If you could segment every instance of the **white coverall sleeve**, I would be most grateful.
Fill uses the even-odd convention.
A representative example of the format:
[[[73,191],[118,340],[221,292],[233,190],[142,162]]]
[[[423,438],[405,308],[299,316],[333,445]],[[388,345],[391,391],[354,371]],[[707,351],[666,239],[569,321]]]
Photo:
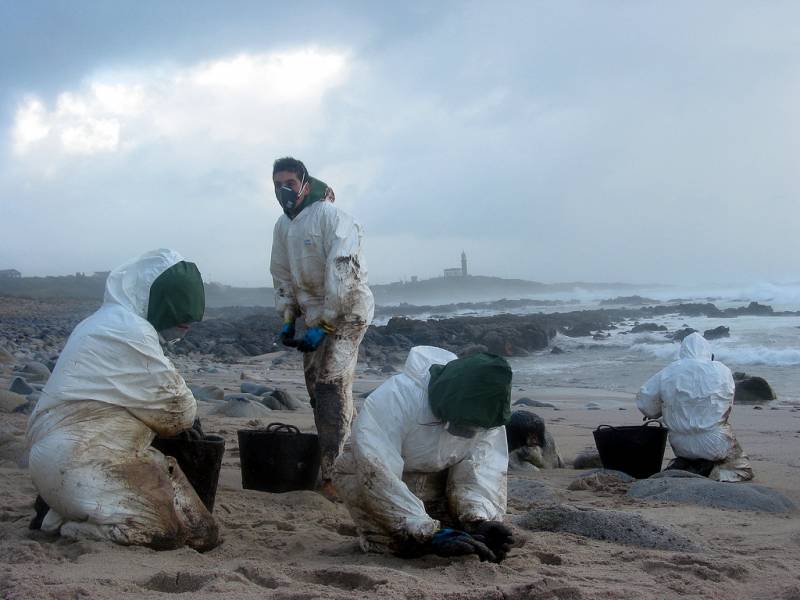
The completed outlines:
[[[642,386],[637,394],[636,404],[638,409],[649,419],[656,419],[662,416],[662,401],[660,389],[661,387],[661,371],[653,376]]]
[[[129,412],[160,436],[173,436],[191,427],[196,415],[197,405],[194,396],[172,363],[162,352],[157,337],[139,347],[137,343],[131,343],[132,352],[142,352],[141,358],[147,369],[133,371],[127,376],[130,380],[124,383],[125,387],[140,385],[142,390],[147,390],[150,396],[149,401],[136,406],[124,406]],[[132,381],[141,378],[140,382]]]
[[[282,216],[274,226],[272,249],[270,263],[270,271],[273,278],[273,285],[275,293],[275,304],[277,313],[286,321],[291,321],[298,317],[300,312],[293,290],[292,278],[288,252],[287,229]]]
[[[326,259],[325,274],[325,295],[323,303],[322,319],[328,323],[334,324],[342,317],[355,314],[360,315],[371,315],[373,299],[366,282],[366,270],[362,264],[363,259],[361,251],[362,235],[361,226],[348,215],[337,210],[328,210],[323,229],[323,242]]]
[[[456,517],[463,523],[492,520],[502,520],[507,508],[507,486],[508,452],[505,427],[494,428],[482,435],[468,456],[450,468],[448,483],[448,496],[451,509]]]
[[[402,480],[404,461],[401,455],[403,440],[410,416],[405,414],[402,394],[420,394],[419,390],[412,385],[399,387],[396,377],[387,382],[372,394],[357,418],[351,437],[358,481],[362,490],[360,501],[374,520],[398,538],[412,538],[421,543],[428,541],[439,527],[439,522],[428,515],[421,500],[413,494]]]

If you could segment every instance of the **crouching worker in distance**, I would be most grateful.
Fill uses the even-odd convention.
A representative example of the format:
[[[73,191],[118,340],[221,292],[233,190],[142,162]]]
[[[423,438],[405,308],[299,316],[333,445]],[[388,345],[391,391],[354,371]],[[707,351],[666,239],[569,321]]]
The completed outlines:
[[[676,457],[666,468],[684,470],[725,482],[747,481],[753,478],[753,472],[748,458],[743,452],[728,423],[733,404],[735,385],[730,369],[722,363],[713,360],[710,345],[699,333],[692,333],[682,341],[678,359],[648,380],[637,394],[637,406],[647,419],[662,418],[669,430],[668,438]]]
[[[506,511],[508,458],[505,425],[510,415],[511,368],[502,357],[481,353],[458,359],[453,353],[436,347],[412,347],[402,372],[386,381],[368,397],[353,426],[350,442],[335,464],[334,483],[356,524],[364,551],[389,551],[408,558],[431,553],[444,557],[475,554],[482,560],[501,562],[514,542],[511,530],[501,522]]]
[[[218,526],[172,457],[166,457],[149,445],[156,435],[172,436],[192,426],[196,411],[196,400],[162,349],[160,340],[177,339],[191,322],[202,320],[205,300],[202,279],[196,267],[171,250],[152,251],[112,271],[107,280],[103,306],[74,329],[29,420],[27,435],[30,450],[29,471],[42,500],[50,507],[39,528],[71,538],[106,539],[125,545],[140,545],[169,550],[185,544],[198,550],[207,550],[219,544]]]

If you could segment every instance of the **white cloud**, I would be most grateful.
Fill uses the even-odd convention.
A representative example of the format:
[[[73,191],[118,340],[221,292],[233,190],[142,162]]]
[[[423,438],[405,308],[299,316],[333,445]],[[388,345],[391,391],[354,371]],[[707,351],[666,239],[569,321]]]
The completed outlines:
[[[256,145],[278,139],[299,139],[320,119],[319,107],[326,93],[342,83],[346,75],[346,56],[338,52],[307,48],[299,51],[247,54],[170,69],[156,68],[135,72],[108,72],[87,80],[80,90],[59,93],[52,110],[39,98],[30,96],[18,106],[13,124],[13,149],[17,157],[52,166],[54,159],[131,150],[148,144],[173,142],[176,147],[184,146],[191,156],[199,150],[195,141]],[[220,150],[219,145],[212,150],[206,143],[205,148],[216,155]]]

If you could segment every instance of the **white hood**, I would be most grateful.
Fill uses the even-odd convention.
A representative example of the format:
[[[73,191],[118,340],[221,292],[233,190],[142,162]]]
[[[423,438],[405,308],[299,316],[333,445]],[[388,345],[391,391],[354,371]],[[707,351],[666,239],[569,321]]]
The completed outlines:
[[[691,359],[706,360],[710,361],[712,358],[712,354],[710,345],[704,337],[698,333],[694,332],[686,337],[682,342],[679,352],[679,359]]]

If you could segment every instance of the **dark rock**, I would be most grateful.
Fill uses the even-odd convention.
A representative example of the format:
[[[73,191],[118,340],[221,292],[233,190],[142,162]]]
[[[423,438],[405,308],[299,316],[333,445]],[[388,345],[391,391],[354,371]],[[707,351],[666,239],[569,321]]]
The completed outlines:
[[[630,333],[657,332],[667,331],[667,327],[663,325],[659,325],[655,323],[643,323],[637,324],[630,330]]]
[[[252,394],[258,396],[262,396],[272,392],[272,388],[268,386],[254,382],[246,381],[241,383],[240,388],[241,393],[247,393]]]
[[[581,469],[602,468],[603,466],[600,458],[599,453],[595,447],[587,447],[574,458],[573,465],[574,469]]]
[[[489,348],[482,344],[470,344],[462,349],[456,354],[461,358],[475,354],[481,353],[485,353],[489,352]]]
[[[222,414],[229,417],[246,418],[256,418],[266,416],[272,411],[260,402],[261,398],[247,394],[241,394],[226,396],[226,402],[214,411],[215,414]],[[252,399],[246,397],[250,395]]]
[[[29,381],[45,381],[50,377],[51,373],[47,366],[39,362],[33,361],[25,364],[23,368],[19,371],[14,373],[15,375],[20,376]]]
[[[703,337],[708,340],[713,340],[728,337],[730,337],[730,328],[723,326],[718,326],[718,327],[704,331]]]
[[[225,394],[223,389],[217,386],[211,385],[207,385],[205,386],[190,386],[191,391],[197,400],[206,401],[221,401],[225,399]]]
[[[285,406],[276,398],[270,394],[259,397],[260,403],[271,410],[275,410],[277,411],[282,410],[286,410]]]
[[[735,380],[735,387],[734,404],[757,404],[766,403],[776,399],[777,397],[768,382],[764,378],[753,376],[742,379]]]
[[[386,364],[381,367],[380,373],[384,374],[388,374],[395,373],[396,371],[395,367],[390,364]]]
[[[24,403],[16,407],[13,411],[15,413],[27,415],[31,415],[38,401],[38,395],[34,394],[29,395]]]
[[[551,352],[549,353],[556,355],[564,354],[566,352],[557,346],[554,346],[551,350]]]
[[[285,410],[298,410],[304,406],[287,391],[280,389],[276,389],[270,395],[277,400]]]
[[[531,399],[527,397],[523,397],[515,401],[513,404],[515,406],[521,405],[535,407],[554,408],[554,404],[539,401]]]
[[[698,505],[724,509],[782,513],[793,512],[797,507],[787,498],[779,492],[763,486],[746,483],[722,483],[699,476],[687,476],[678,472],[664,471],[659,476],[637,481],[630,488],[627,493],[628,497],[646,500]]]
[[[30,385],[27,382],[24,378],[20,377],[15,377],[12,381],[9,390],[18,394],[25,396],[29,394],[34,392],[34,388]]]
[[[517,526],[532,531],[567,532],[586,537],[615,543],[662,550],[690,552],[700,551],[700,547],[695,542],[672,529],[650,521],[636,514],[617,511],[578,508],[567,505],[542,507],[511,519]]]
[[[667,337],[669,337],[674,341],[678,342],[682,342],[686,337],[698,331],[694,329],[689,327],[677,331]]]

